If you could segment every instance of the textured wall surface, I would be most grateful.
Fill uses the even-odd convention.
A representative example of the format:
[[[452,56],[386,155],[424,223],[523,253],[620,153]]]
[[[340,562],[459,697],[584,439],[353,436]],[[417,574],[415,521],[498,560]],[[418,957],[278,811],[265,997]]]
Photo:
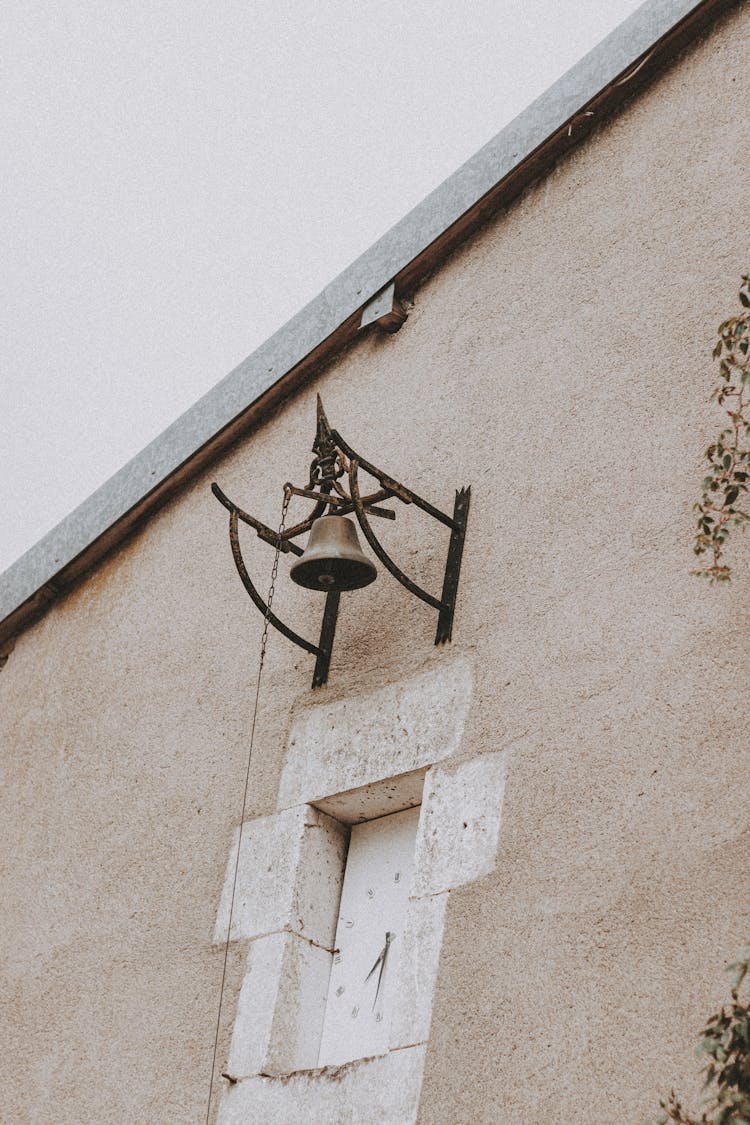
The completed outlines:
[[[311,659],[277,635],[270,642],[251,773],[249,817],[275,813],[293,713],[320,700],[331,705],[430,672],[454,656],[471,668],[473,688],[456,760],[509,749],[496,869],[449,896],[419,1117],[425,1123],[638,1123],[672,1084],[698,1090],[693,1036],[727,988],[721,965],[750,932],[750,855],[746,667],[750,640],[750,540],[732,549],[738,577],[730,589],[713,591],[687,574],[701,452],[718,424],[707,399],[715,325],[736,308],[739,274],[748,267],[748,120],[742,102],[750,29],[746,8],[724,22],[655,85],[458,253],[418,293],[407,323],[395,337],[368,335],[20,638],[0,676],[3,741],[0,918],[4,1045],[0,1055],[3,1119],[32,1123],[183,1122],[203,1120],[223,955],[213,931],[241,802],[261,620],[240,587],[228,550],[225,514],[209,492],[210,479],[272,526],[277,524],[283,480],[305,481],[318,390],[332,422],[356,449],[442,507],[450,507],[455,487],[472,484],[472,506],[451,654],[433,649],[434,615],[384,574],[368,589],[343,597],[329,685],[313,694]],[[447,538],[422,514],[405,508],[383,531],[389,549],[416,580],[438,591]],[[281,581],[275,609],[312,638],[322,607],[309,594]],[[231,945],[220,1059],[226,1058],[247,949],[241,940]],[[270,549],[248,536],[245,555],[263,576],[270,571]]]

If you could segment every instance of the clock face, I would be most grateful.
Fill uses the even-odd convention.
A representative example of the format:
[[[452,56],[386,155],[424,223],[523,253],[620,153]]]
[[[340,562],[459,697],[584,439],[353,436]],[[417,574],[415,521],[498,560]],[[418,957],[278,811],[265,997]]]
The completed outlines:
[[[343,885],[322,1037],[319,1066],[337,1065],[356,1059],[388,1052],[394,980],[411,884],[415,842],[419,811],[417,807],[352,827]]]

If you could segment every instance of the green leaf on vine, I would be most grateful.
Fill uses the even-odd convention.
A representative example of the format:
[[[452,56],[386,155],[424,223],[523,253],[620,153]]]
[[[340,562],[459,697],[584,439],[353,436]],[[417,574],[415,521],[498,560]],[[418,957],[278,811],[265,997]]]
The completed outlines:
[[[743,311],[740,315],[726,319],[718,328],[718,339],[712,351],[713,359],[719,359],[720,378],[710,397],[726,409],[732,426],[722,430],[718,439],[705,450],[710,473],[704,477],[702,503],[697,504],[698,526],[693,550],[697,556],[709,551],[710,560],[701,571],[693,572],[708,577],[711,583],[725,583],[731,580],[731,569],[724,564],[722,557],[724,546],[732,526],[743,525],[750,517],[732,507],[741,492],[747,492],[748,473],[738,472],[736,467],[750,462],[750,418],[747,414],[748,405],[744,398],[750,384],[750,312]],[[750,310],[750,273],[742,276],[739,298],[743,309]],[[723,492],[723,501],[718,498]]]

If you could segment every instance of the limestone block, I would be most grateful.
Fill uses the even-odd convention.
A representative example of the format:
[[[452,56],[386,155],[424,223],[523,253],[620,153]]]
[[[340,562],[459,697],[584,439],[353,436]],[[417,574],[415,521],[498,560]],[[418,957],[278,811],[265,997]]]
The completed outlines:
[[[296,715],[291,728],[285,764],[280,783],[278,805],[284,808],[319,799],[412,771],[450,756],[459,748],[470,702],[472,678],[470,666],[464,658],[447,659],[438,666],[411,678],[345,699],[306,707]]]
[[[338,821],[350,825],[392,814],[421,804],[424,780],[427,766],[417,770],[371,783],[353,790],[335,794],[327,798],[316,800],[315,805]]]
[[[409,901],[403,936],[400,946],[395,985],[392,994],[395,998],[390,1037],[390,1049],[410,1046],[427,1041],[429,1037],[434,989],[438,968],[448,893]]]
[[[436,894],[464,884],[491,872],[494,868],[499,838],[506,774],[507,753],[499,752],[485,755],[463,763],[456,769],[437,767],[426,774],[422,813],[417,838],[414,883],[411,894],[415,897]]]
[[[346,849],[346,829],[319,810],[303,805],[244,823],[231,935],[231,939],[250,938],[287,930],[299,934],[325,947],[332,946]],[[238,831],[230,854],[213,940],[221,944],[226,938],[237,849]]]
[[[302,1122],[314,1122],[321,1125],[409,1125],[416,1121],[424,1066],[425,1045],[391,1052],[378,1058],[359,1061],[334,1070],[321,1070],[291,1075],[283,1079],[259,1076],[239,1082],[225,1090],[218,1116],[218,1125],[245,1125],[249,1122],[261,1122],[265,1125],[298,1125]]]
[[[227,1070],[234,1079],[263,1073],[278,1075],[316,1066],[332,955],[294,934],[282,933],[260,938],[251,943],[234,1025]]]

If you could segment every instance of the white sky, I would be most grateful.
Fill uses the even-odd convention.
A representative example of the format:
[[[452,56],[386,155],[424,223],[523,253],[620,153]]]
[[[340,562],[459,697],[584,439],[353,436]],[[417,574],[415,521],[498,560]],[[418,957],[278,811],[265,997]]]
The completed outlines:
[[[5,69],[1,81],[3,178],[0,391],[0,572],[221,378],[639,5],[630,0],[202,0],[4,0],[0,14]]]

